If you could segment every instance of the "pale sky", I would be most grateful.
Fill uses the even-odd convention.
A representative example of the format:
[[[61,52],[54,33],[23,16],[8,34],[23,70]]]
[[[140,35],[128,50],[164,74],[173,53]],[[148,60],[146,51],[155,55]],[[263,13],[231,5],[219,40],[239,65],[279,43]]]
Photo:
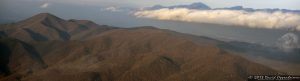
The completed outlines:
[[[12,2],[15,1],[15,2],[22,1],[41,2],[57,3],[74,4],[86,5],[90,5],[113,6],[118,6],[125,7],[123,6],[138,7],[145,7],[152,6],[157,4],[164,5],[171,5],[188,4],[196,2],[202,2],[213,8],[221,8],[225,7],[238,6],[236,5],[252,8],[272,8],[291,9],[296,9],[300,10],[300,0],[3,0],[1,1],[1,4],[5,4],[9,5],[8,1]]]
[[[185,4],[189,4],[195,2],[202,2],[213,8],[230,7],[239,5],[252,8],[275,8],[294,9],[300,9],[300,0],[79,0],[77,1],[80,5],[80,3],[89,3],[89,2],[95,5],[95,4],[108,3],[105,5],[120,5],[145,7],[154,5],[158,4],[165,5],[174,5]],[[76,1],[74,0],[67,0],[74,3],[76,3]],[[58,0],[56,1],[60,1],[62,0]]]

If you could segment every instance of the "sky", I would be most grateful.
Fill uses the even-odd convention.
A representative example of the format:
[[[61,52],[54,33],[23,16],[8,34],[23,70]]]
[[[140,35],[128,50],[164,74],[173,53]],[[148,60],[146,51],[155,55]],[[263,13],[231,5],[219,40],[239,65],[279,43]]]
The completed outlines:
[[[85,2],[97,5],[97,3],[102,4],[100,3],[105,3],[113,5],[132,6],[144,7],[151,6],[158,4],[163,5],[172,5],[185,4],[189,4],[195,2],[202,2],[213,8],[216,8],[236,6],[238,5],[253,8],[273,8],[292,9],[300,9],[299,3],[300,5],[300,0],[78,0],[78,3]],[[73,3],[74,0],[72,0]],[[60,1],[62,0],[57,0]],[[75,1],[74,3],[76,3]]]
[[[15,2],[27,1],[38,4],[41,2],[46,2],[54,4],[57,3],[73,4],[86,5],[105,6],[118,6],[125,7],[123,6],[130,7],[143,7],[152,6],[157,4],[164,5],[172,5],[185,4],[189,4],[195,2],[202,2],[213,8],[219,8],[235,6],[243,6],[253,8],[276,8],[287,9],[291,9],[295,10],[296,9],[300,9],[300,6],[297,5],[300,4],[300,0],[2,0],[0,4],[4,4],[9,5],[14,1]]]

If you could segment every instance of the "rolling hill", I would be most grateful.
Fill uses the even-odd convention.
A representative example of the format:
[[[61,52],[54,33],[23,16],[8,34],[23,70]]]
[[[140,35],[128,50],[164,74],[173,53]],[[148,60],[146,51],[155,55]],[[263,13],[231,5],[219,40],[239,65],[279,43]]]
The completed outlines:
[[[243,81],[247,79],[248,75],[277,74],[283,73],[262,65],[249,61],[237,55],[233,54],[218,46],[219,43],[226,43],[221,41],[199,36],[193,36],[172,31],[148,26],[132,28],[120,28],[103,25],[98,25],[90,21],[84,20],[70,20],[66,21],[48,13],[42,13],[20,22],[12,24],[8,24],[0,26],[0,32],[3,33],[0,41],[1,53],[1,60],[0,81],[86,81]]]

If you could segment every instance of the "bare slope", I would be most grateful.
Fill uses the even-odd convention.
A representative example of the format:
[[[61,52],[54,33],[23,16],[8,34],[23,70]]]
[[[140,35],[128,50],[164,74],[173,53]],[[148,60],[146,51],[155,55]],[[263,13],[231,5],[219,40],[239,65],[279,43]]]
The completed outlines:
[[[105,32],[97,36],[90,38],[85,41],[79,41],[61,42],[57,44],[53,42],[35,43],[39,45],[38,50],[47,49],[51,51],[42,55],[45,61],[50,67],[43,71],[34,74],[34,75],[24,78],[24,80],[57,80],[58,78],[62,78],[62,80],[72,80],[72,78],[66,78],[69,77],[75,77],[80,75],[83,73],[91,73],[95,76],[104,81],[197,81],[201,80],[210,81],[226,81],[230,80],[241,81],[246,79],[248,75],[255,74],[277,74],[277,72],[269,68],[246,60],[238,56],[230,54],[211,43],[196,43],[188,39],[178,37],[171,33],[164,30],[149,28],[136,28],[134,29],[117,29]],[[203,41],[209,41],[209,39],[203,39]],[[49,46],[44,48],[43,46]],[[55,47],[57,48],[50,48]]]
[[[1,60],[0,81],[11,81],[15,80],[30,81],[244,81],[248,75],[257,74],[277,74],[278,72],[262,65],[254,63],[235,55],[229,53],[218,47],[220,41],[204,37],[195,37],[171,31],[158,29],[153,27],[123,28],[114,28],[103,25],[104,26],[99,26],[89,21],[73,20],[66,21],[49,14],[42,13],[24,21],[14,24],[2,26],[0,29],[2,30],[0,45],[4,50],[1,50]],[[48,40],[37,40],[35,39],[45,38]],[[64,35],[68,35],[65,41]],[[64,32],[62,37],[60,32]],[[16,38],[16,39],[6,38],[11,37]],[[79,26],[70,26],[74,24]],[[21,40],[26,41],[26,42],[19,41]],[[84,25],[83,27],[78,25]]]

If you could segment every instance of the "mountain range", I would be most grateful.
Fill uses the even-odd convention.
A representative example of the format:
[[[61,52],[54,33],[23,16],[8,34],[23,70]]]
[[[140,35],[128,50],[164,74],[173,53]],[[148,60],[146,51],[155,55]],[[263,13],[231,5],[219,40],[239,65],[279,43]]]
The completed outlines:
[[[155,5],[154,6],[145,8],[145,9],[149,10],[153,10],[165,8],[171,8],[169,9],[179,8],[183,8],[194,9],[205,10],[212,9],[210,7],[205,4],[200,2],[195,2],[197,3],[193,3],[188,5],[179,5],[169,6]]]
[[[285,9],[271,8],[259,9],[249,8],[245,8],[242,6],[236,6],[221,8],[211,8],[207,5],[201,2],[197,2],[193,3],[185,5],[177,5],[169,6],[155,5],[151,7],[147,7],[143,9],[150,10],[154,10],[166,8],[170,9],[179,8],[195,9],[198,10],[242,10],[250,12],[258,11],[269,12],[274,12],[278,11],[283,12],[288,12],[293,13],[300,14],[300,10],[293,10]]]
[[[173,31],[149,26],[129,28],[112,27],[105,25],[99,25],[87,20],[65,20],[48,13],[41,13],[17,23],[6,24],[0,25],[0,51],[1,55],[0,64],[0,81],[245,81],[249,75],[265,75],[286,74],[286,72],[279,71],[261,64],[249,60],[234,53],[244,53],[242,52],[230,52],[243,47],[245,45],[233,45],[237,43],[230,43],[217,40],[206,37],[190,35]]]

